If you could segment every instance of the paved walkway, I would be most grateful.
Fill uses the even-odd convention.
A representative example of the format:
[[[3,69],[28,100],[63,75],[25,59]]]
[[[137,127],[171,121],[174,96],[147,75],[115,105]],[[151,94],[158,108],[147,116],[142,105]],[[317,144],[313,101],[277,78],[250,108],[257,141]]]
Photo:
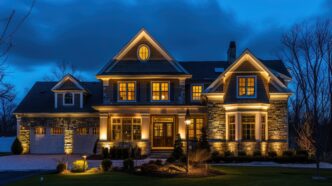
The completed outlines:
[[[257,167],[273,167],[290,168],[316,168],[316,164],[312,163],[308,164],[304,164],[290,163],[281,164],[274,162],[249,162],[247,163],[225,163],[211,164],[213,165],[232,166],[238,166]],[[332,169],[332,164],[330,163],[325,162],[321,162],[319,166],[323,169]]]
[[[72,155],[68,156],[64,155],[11,155],[9,156],[0,156],[0,172],[9,171],[48,171],[55,170],[58,161],[65,160],[68,158],[69,165],[71,165],[74,160],[83,159],[78,155]],[[248,163],[229,163],[213,164],[211,165],[234,166],[246,166],[267,167],[279,167],[302,168],[315,168],[315,164],[280,164],[273,162],[250,162]],[[102,160],[88,160],[89,167],[99,167]],[[138,166],[151,160],[156,160],[154,159],[148,159],[141,160],[135,160],[135,166]],[[113,166],[116,167],[122,167],[122,160],[112,160]],[[326,169],[332,169],[332,164],[323,162],[321,164],[321,168]]]

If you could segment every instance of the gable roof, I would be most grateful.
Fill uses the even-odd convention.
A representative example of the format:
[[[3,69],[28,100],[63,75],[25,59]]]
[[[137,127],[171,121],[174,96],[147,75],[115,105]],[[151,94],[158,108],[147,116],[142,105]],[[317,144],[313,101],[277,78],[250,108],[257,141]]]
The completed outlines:
[[[140,75],[144,74],[148,75],[165,74],[181,74],[188,75],[188,72],[176,61],[171,56],[147,31],[143,28],[130,40],[110,62],[103,67],[101,71],[97,74],[97,78],[101,75],[121,75],[136,74]],[[142,40],[143,38],[158,52],[163,56],[163,59],[153,60],[154,59],[148,60],[143,62],[137,59],[133,60],[129,60],[123,59],[126,54]]]
[[[81,85],[80,81],[75,78],[75,77],[70,74],[67,74],[52,88],[52,91],[57,91],[74,90],[78,90],[86,92],[86,91],[82,85]]]
[[[274,80],[273,82],[277,87],[277,88],[283,90],[281,91],[289,92],[288,88],[287,87],[276,75],[276,73],[273,73],[274,70],[267,67],[269,66],[267,65],[258,59],[251,53],[249,49],[247,49],[230,65],[229,65],[227,69],[219,75],[219,77],[206,89],[206,93],[214,89],[213,88],[220,84],[221,80],[225,78],[227,75],[229,73],[237,68],[243,63],[247,61],[253,64],[257,68],[263,71],[266,77],[270,78]],[[273,68],[277,69],[277,67],[281,68],[281,65],[276,66],[270,65],[273,63],[269,64],[269,65],[275,67]],[[287,78],[291,79],[290,77]]]
[[[102,87],[102,83],[98,82],[81,82],[82,87],[91,94],[86,95],[84,105],[83,103],[83,108],[71,107],[58,107],[56,110],[54,107],[54,93],[52,89],[58,82],[36,82],[27,94],[23,99],[13,113],[60,113],[73,112],[77,113],[82,112],[96,112],[92,107],[94,105],[98,105],[102,103],[102,97],[103,93],[102,92],[103,88]]]

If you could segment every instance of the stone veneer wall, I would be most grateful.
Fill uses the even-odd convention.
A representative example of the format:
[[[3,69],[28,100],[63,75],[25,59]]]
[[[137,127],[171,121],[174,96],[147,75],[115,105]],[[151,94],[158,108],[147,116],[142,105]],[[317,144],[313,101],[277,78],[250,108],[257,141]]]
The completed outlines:
[[[268,136],[269,142],[268,147],[268,151],[276,151],[280,156],[282,152],[283,151],[288,149],[288,101],[286,100],[271,100],[270,103],[270,107],[268,111]]]
[[[73,130],[79,127],[99,127],[99,117],[77,117],[73,118],[67,117],[52,117],[54,118],[48,117],[23,117],[21,118],[20,127],[22,128],[20,131],[19,138],[21,142],[24,149],[24,153],[26,153],[30,152],[30,129],[34,129],[32,128],[40,126],[47,127],[55,127],[64,128],[64,152],[68,153],[72,153],[73,151]]]
[[[19,135],[19,139],[22,145],[23,149],[23,154],[29,153],[30,151],[30,130],[26,129],[21,129]]]
[[[222,103],[218,103],[210,102],[207,104],[208,116],[208,137],[212,147],[212,150],[217,151],[221,153],[228,151],[232,152],[236,154],[240,151],[244,151],[251,156],[255,151],[261,151],[262,155],[267,155],[268,151],[276,151],[279,156],[284,151],[288,149],[288,105],[287,100],[279,100],[277,101],[271,100],[270,105],[268,112],[268,141],[256,142],[235,142],[237,141],[230,142],[226,142],[225,137],[226,132],[225,121],[225,111]]]

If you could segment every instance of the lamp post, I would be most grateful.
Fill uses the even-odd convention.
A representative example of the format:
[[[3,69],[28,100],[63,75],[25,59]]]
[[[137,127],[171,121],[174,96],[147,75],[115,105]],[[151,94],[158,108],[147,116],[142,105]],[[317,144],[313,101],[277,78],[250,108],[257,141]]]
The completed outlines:
[[[185,117],[186,131],[186,171],[188,175],[189,173],[189,126],[191,122],[189,109],[187,109]]]
[[[84,155],[82,157],[84,161],[83,168],[83,172],[85,172],[86,159],[87,157],[88,156]]]

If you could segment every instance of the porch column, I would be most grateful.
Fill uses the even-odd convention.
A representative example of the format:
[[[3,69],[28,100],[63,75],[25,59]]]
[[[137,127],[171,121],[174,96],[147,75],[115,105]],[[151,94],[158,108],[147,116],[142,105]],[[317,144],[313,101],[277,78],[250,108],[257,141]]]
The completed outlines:
[[[150,137],[150,115],[148,114],[144,115],[142,115],[142,140],[148,140]]]
[[[236,141],[240,141],[242,139],[241,134],[241,127],[242,129],[241,124],[241,115],[240,113],[236,113],[235,116],[235,139]]]
[[[20,126],[21,120],[21,116],[17,115],[16,114],[16,119],[17,125],[16,123],[17,127],[16,125],[17,129],[16,128],[17,131],[17,137],[19,137],[20,133]]]
[[[185,115],[183,114],[179,115],[178,116],[178,133],[179,133],[182,140],[186,139],[186,126],[184,122],[185,120]],[[176,133],[175,135],[177,135]]]
[[[256,141],[260,141],[261,139],[261,126],[262,128],[261,123],[261,113],[257,113],[255,119],[255,135]]]
[[[99,117],[100,119],[100,125],[99,127],[100,131],[99,135],[100,134],[99,138],[101,139],[99,140],[105,140],[103,141],[107,140],[107,134],[108,118],[108,114],[106,113],[102,113],[102,115],[101,113]]]

